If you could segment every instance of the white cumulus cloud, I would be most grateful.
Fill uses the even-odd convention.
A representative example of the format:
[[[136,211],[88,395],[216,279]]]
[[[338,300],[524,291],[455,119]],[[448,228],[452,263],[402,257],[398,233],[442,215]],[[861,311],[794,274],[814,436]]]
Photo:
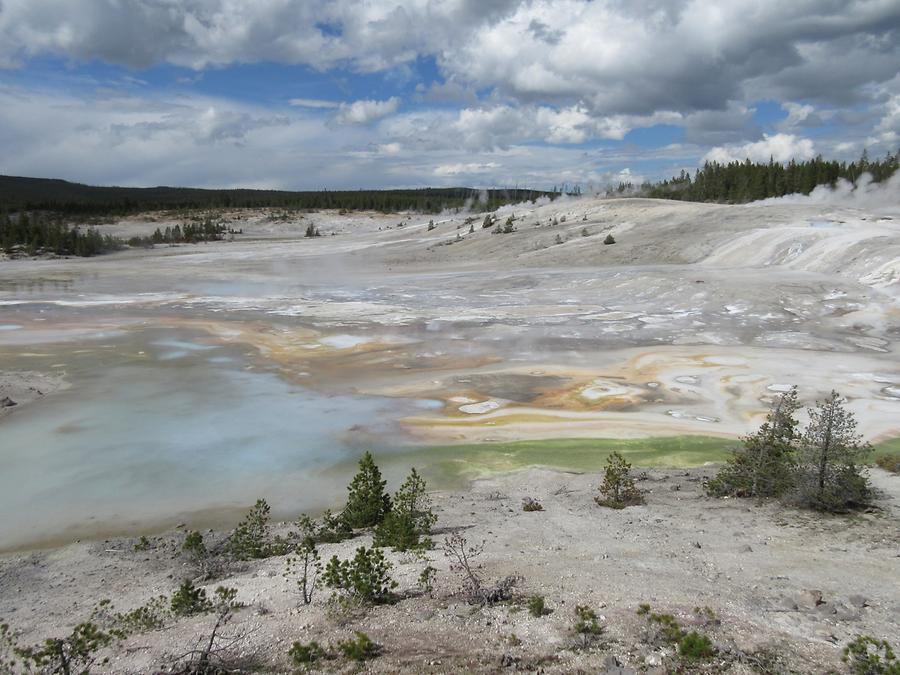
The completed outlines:
[[[800,138],[792,134],[779,133],[772,135],[765,134],[762,140],[741,145],[715,147],[705,154],[703,160],[724,163],[749,159],[754,162],[766,162],[771,158],[777,162],[785,162],[792,159],[803,160],[814,158],[816,153],[812,139]]]
[[[399,106],[401,100],[397,97],[392,97],[386,100],[358,100],[351,103],[341,103],[334,122],[341,125],[366,125],[395,113]]]

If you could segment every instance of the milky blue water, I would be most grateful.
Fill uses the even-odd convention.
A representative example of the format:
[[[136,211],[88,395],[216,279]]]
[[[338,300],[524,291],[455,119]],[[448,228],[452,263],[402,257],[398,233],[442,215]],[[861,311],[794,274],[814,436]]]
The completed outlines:
[[[397,433],[392,421],[411,409],[411,403],[384,398],[324,395],[288,382],[272,372],[253,370],[241,353],[200,343],[182,335],[152,336],[141,342],[109,344],[85,350],[70,349],[64,367],[73,387],[13,413],[0,426],[0,549],[53,541],[171,525],[177,522],[210,523],[227,512],[230,521],[258,497],[266,497],[277,511],[285,515],[332,506],[344,496],[347,477],[331,469],[354,458],[370,447],[386,449]]]

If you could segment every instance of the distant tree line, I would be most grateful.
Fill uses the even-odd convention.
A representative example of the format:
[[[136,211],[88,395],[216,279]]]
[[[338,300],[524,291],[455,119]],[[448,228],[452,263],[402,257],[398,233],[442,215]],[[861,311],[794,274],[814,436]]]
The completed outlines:
[[[0,207],[8,211],[35,210],[53,211],[71,216],[116,216],[147,211],[222,208],[280,208],[292,210],[342,209],[350,211],[369,210],[385,212],[412,211],[427,213],[438,213],[446,209],[462,208],[471,203],[478,203],[478,209],[493,210],[505,204],[534,200],[543,196],[558,196],[553,192],[524,189],[493,189],[484,191],[468,188],[431,188],[400,190],[306,191],[251,190],[247,189],[216,190],[164,187],[142,188],[98,187],[48,179],[0,176]]]
[[[163,231],[158,227],[147,241],[136,242],[130,239],[128,244],[158,244],[193,243],[222,240],[228,229],[222,224],[215,222],[208,217],[199,223],[185,223],[183,227],[176,224],[174,228],[168,225]]]
[[[824,159],[820,156],[813,159],[799,162],[792,160],[785,165],[771,160],[767,163],[754,163],[749,160],[724,164],[708,161],[692,175],[684,170],[677,176],[655,183],[645,183],[638,188],[628,183],[620,183],[610,194],[638,194],[645,197],[702,202],[742,203],[797,193],[808,194],[818,185],[834,186],[840,178],[854,183],[865,173],[870,174],[874,182],[882,182],[894,174],[900,165],[900,151],[878,160],[870,160],[865,151],[859,160],[850,163]]]
[[[60,217],[51,214],[22,212],[12,217],[5,213],[0,216],[0,246],[7,254],[13,254],[19,251],[29,255],[48,253],[59,255],[90,256],[116,249],[122,248],[122,242],[108,235],[101,235],[97,230],[90,228],[69,227]]]

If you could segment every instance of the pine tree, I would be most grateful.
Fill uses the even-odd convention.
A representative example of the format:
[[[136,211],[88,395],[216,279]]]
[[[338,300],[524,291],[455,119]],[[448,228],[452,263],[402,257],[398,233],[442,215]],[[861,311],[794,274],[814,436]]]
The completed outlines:
[[[391,509],[391,500],[385,490],[386,482],[382,478],[381,473],[370,452],[366,452],[359,462],[359,470],[348,487],[348,501],[342,515],[343,520],[350,528],[362,528],[375,526],[382,522],[385,516]]]
[[[856,431],[857,423],[854,415],[844,407],[847,401],[833,390],[828,398],[808,410],[809,420],[801,441],[793,497],[799,505],[823,511],[838,512],[865,505],[871,497],[871,488],[860,464],[872,448]]]
[[[784,394],[774,401],[765,421],[756,433],[743,438],[741,447],[735,450],[730,460],[707,485],[707,491],[713,496],[730,496],[762,498],[780,496],[790,489],[796,442],[800,436],[797,430],[798,423],[794,416],[799,407],[796,386]]]
[[[395,495],[391,511],[387,513],[375,531],[374,546],[391,547],[397,550],[404,551],[423,546],[430,547],[431,541],[422,542],[421,537],[430,534],[436,518],[431,509],[431,503],[426,490],[426,484],[414,467]]]
[[[627,462],[619,452],[613,452],[607,459],[607,465],[605,471],[604,481],[600,488],[601,495],[594,497],[597,504],[611,508],[620,509],[633,505],[639,505],[645,502],[642,492],[636,486],[630,475],[631,464]]]

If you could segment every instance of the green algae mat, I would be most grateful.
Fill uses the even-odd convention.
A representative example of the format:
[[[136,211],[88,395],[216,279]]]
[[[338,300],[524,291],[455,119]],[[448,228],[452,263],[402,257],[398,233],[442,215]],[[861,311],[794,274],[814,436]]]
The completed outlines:
[[[731,449],[739,444],[738,439],[687,435],[631,439],[593,438],[570,438],[419,447],[406,452],[381,455],[378,460],[388,465],[415,466],[436,483],[447,486],[459,484],[480,476],[511,471],[533,466],[542,466],[564,470],[584,472],[597,472],[602,470],[609,455],[616,450],[635,467],[654,468],[685,468],[724,463],[729,457]],[[876,445],[871,459],[883,454],[900,455],[900,437]]]

